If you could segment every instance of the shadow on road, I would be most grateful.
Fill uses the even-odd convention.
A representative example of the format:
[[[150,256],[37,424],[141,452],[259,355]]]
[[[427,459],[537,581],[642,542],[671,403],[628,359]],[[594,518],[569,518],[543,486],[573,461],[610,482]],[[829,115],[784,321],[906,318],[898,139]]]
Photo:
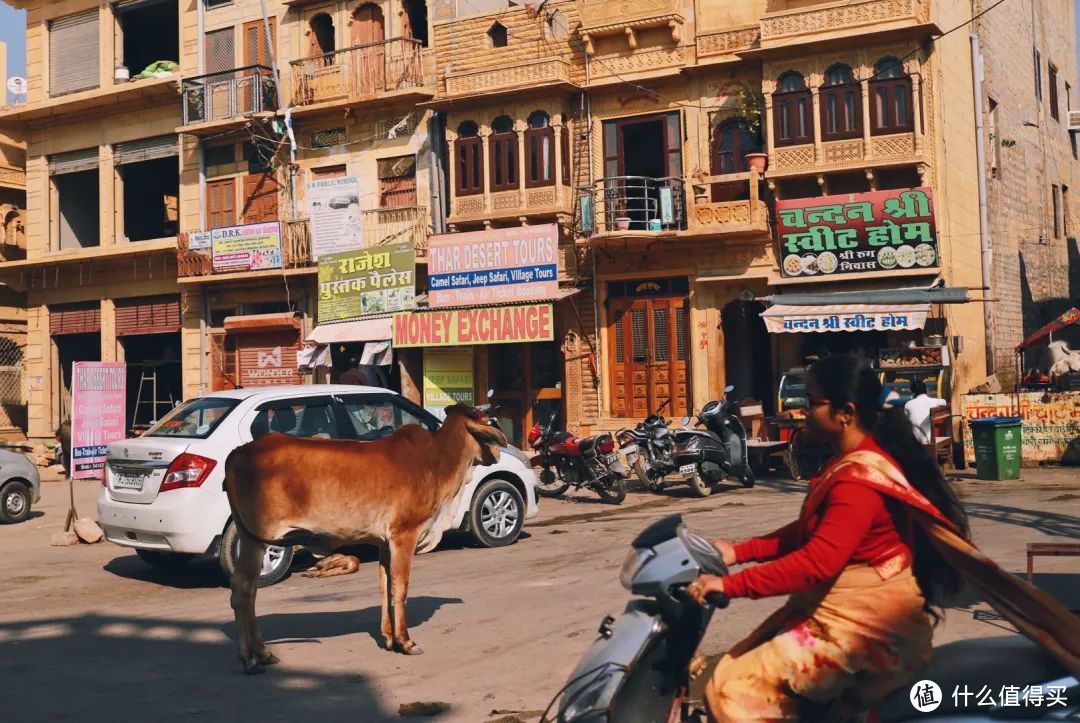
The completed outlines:
[[[1019,526],[1037,531],[1047,535],[1072,538],[1080,538],[1080,517],[1062,514],[1002,505],[982,503],[964,503],[963,507],[970,518],[980,519]]]
[[[0,623],[0,693],[10,706],[4,720],[34,720],[276,721],[331,720],[383,721],[401,720],[383,708],[367,677],[354,674],[329,674],[290,668],[287,659],[260,676],[243,676],[232,639],[225,638],[217,624],[157,618],[132,618],[89,615],[77,617]],[[330,632],[351,627],[342,613],[338,617],[313,615],[280,616],[267,620],[267,633]],[[419,621],[425,603],[421,603],[414,613]]]
[[[102,567],[105,571],[120,577],[178,589],[227,588],[228,580],[215,560],[195,560],[185,566],[172,570],[154,568],[144,562],[134,553],[114,558]]]

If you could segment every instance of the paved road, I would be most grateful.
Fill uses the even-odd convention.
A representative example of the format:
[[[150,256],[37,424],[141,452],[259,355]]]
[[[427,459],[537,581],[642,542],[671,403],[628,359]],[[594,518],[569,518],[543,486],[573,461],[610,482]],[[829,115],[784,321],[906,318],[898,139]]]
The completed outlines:
[[[50,535],[62,526],[67,499],[66,482],[46,481],[42,506],[26,524],[0,527],[0,717],[4,721],[122,720],[189,721],[399,720],[400,705],[421,702],[447,704],[439,721],[534,721],[592,640],[601,616],[621,609],[626,597],[616,578],[630,538],[649,521],[664,513],[682,512],[692,524],[711,534],[741,537],[775,528],[796,516],[804,486],[783,479],[762,481],[754,490],[732,489],[700,501],[675,493],[665,497],[632,493],[621,507],[604,506],[587,497],[574,501],[541,501],[541,516],[515,546],[496,550],[475,549],[455,540],[416,561],[408,609],[413,635],[427,653],[412,659],[382,651],[378,644],[379,598],[375,566],[370,558],[355,575],[319,580],[295,576],[259,594],[257,607],[264,634],[283,662],[262,676],[244,677],[234,654],[232,616],[222,575],[210,564],[168,574],[149,569],[130,551],[107,544],[58,549],[47,546]],[[978,543],[1010,570],[1023,571],[1025,542],[1080,537],[1080,485],[1072,471],[1032,470],[1018,483],[961,482]],[[704,646],[707,652],[724,650],[779,604],[775,601],[738,601],[715,619]],[[1006,634],[1010,631],[984,604],[951,609],[937,634],[938,643],[976,635]],[[1040,584],[1078,592],[1076,558],[1039,559]],[[79,482],[76,487],[78,511],[93,517],[97,483]]]

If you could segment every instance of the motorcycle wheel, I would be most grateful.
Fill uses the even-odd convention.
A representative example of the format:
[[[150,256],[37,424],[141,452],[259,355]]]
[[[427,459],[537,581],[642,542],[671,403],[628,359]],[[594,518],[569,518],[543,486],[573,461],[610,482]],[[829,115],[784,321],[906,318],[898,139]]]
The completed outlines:
[[[753,470],[748,465],[740,479],[740,481],[744,488],[752,488],[756,482]]]
[[[534,467],[533,470],[537,477],[536,490],[537,494],[542,497],[553,498],[563,495],[569,488],[570,484],[562,480],[556,472],[554,467]]]
[[[710,496],[712,492],[712,487],[704,478],[700,472],[695,472],[694,476],[688,481],[688,485],[694,497],[703,498]]]
[[[639,455],[635,461],[634,460],[633,468],[638,480],[642,486],[642,489],[647,490],[652,488],[653,483],[648,474],[644,459],[644,455]]]
[[[611,504],[620,504],[625,500],[627,492],[624,478],[616,478],[607,486],[600,482],[597,482],[594,488],[602,501]]]

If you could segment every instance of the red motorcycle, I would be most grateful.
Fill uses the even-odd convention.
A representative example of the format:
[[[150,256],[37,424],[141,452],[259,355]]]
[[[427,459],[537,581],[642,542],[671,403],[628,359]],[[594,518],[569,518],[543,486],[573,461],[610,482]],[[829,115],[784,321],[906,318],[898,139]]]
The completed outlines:
[[[558,413],[556,409],[545,426],[537,422],[528,433],[527,441],[537,453],[530,461],[538,476],[537,493],[545,497],[557,497],[563,495],[570,487],[591,489],[596,492],[603,501],[612,504],[620,504],[626,497],[625,479],[629,476],[628,470],[615,453],[616,447],[612,435],[606,433],[585,438],[554,430]]]

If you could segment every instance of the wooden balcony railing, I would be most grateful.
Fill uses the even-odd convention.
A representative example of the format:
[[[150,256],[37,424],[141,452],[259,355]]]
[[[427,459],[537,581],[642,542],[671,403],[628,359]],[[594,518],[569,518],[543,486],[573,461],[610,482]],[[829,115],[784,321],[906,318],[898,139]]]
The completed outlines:
[[[363,229],[366,246],[406,242],[412,242],[417,258],[425,258],[426,254],[429,219],[428,208],[421,206],[402,206],[381,208],[362,212]]]
[[[323,55],[292,62],[293,90],[293,104],[300,106],[350,98],[373,97],[383,93],[422,86],[424,79],[421,41],[409,38],[397,38],[389,40],[356,46]]]

